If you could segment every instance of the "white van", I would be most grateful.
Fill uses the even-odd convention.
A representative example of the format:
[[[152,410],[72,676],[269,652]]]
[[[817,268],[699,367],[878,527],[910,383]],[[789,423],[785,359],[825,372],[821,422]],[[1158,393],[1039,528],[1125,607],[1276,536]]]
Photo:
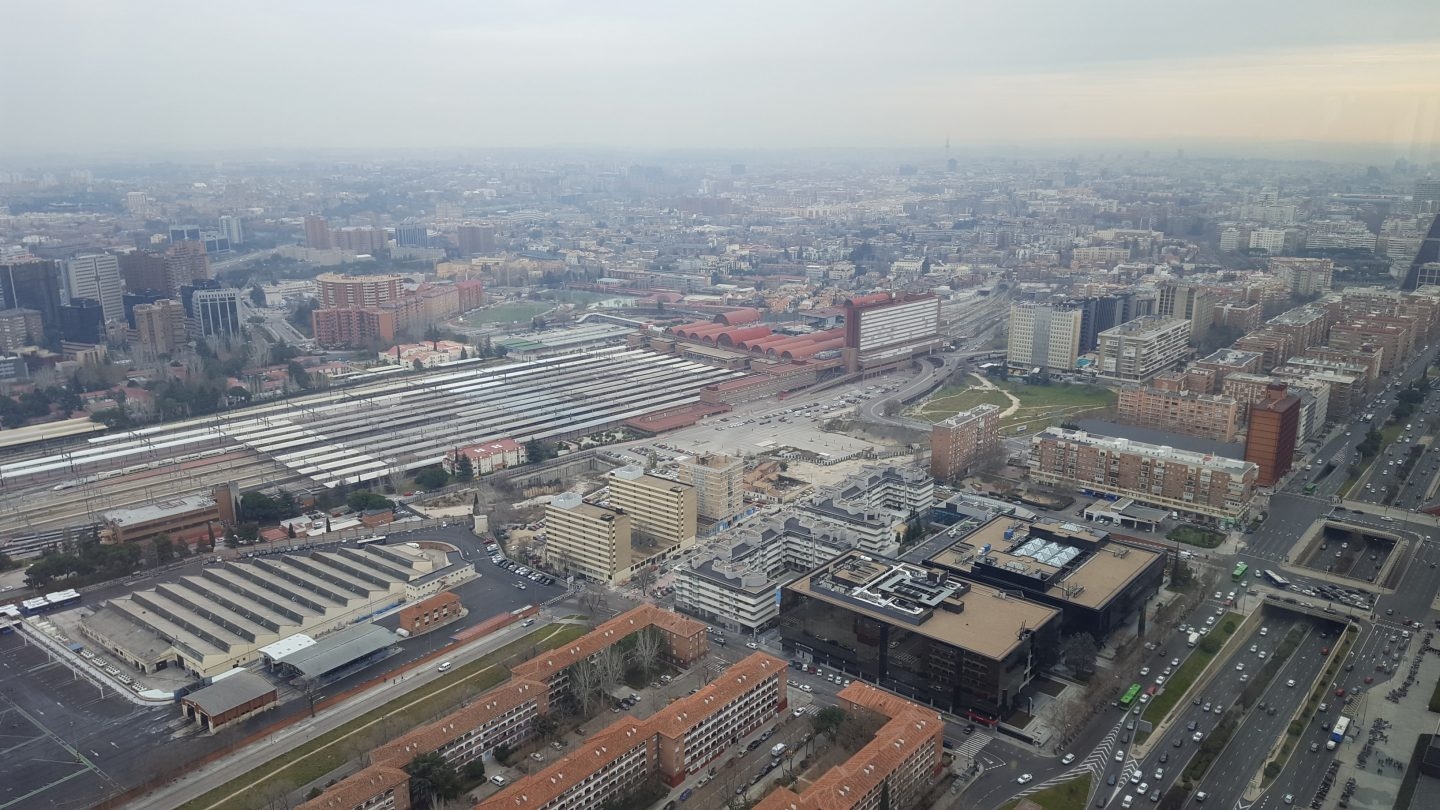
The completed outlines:
[[[1131,808],[1133,805],[1134,799],[1133,795],[1127,794],[1122,798],[1122,808]]]

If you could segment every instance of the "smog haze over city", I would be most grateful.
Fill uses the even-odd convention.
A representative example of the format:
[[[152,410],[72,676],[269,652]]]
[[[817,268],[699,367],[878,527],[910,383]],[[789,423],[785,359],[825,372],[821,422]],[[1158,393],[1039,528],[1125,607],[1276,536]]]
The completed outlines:
[[[1440,48],[1440,2],[865,1],[859,2],[9,2],[0,3],[0,644],[0,810],[1434,810],[1440,791]]]
[[[1129,142],[1194,149],[1206,143],[1231,155],[1249,145],[1303,143],[1319,157],[1356,145],[1386,158],[1431,159],[1440,110],[1440,6],[1419,0],[1364,4],[1334,0],[1264,3],[1223,0],[1198,6],[1121,0],[1090,2],[824,2],[703,4],[655,2],[454,2],[404,6],[381,2],[135,3],[7,3],[5,28],[16,33],[0,56],[0,107],[8,111],[0,154],[190,154],[211,151],[593,147],[628,149],[915,148],[950,141],[956,146],[1059,148]]]

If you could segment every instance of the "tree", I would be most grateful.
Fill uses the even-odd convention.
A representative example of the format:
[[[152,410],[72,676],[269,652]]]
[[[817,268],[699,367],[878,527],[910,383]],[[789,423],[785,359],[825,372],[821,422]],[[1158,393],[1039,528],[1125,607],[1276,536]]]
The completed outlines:
[[[812,716],[812,726],[817,736],[823,734],[829,737],[833,744],[841,727],[847,719],[847,713],[838,706],[830,706],[820,710],[817,714]]]
[[[453,767],[437,752],[430,752],[416,757],[404,767],[405,771],[410,774],[410,783],[413,806],[434,807],[436,800],[445,801],[458,797],[462,791],[463,787]]]
[[[530,463],[536,463],[551,459],[556,457],[554,446],[538,439],[532,439],[525,444],[527,458]]]
[[[477,757],[464,765],[460,773],[467,781],[475,783],[483,782],[486,777],[486,772],[483,758]]]
[[[424,490],[436,490],[444,487],[448,483],[450,475],[438,466],[429,466],[418,471],[414,477],[415,483]]]
[[[258,308],[262,308],[266,306],[266,296],[264,290],[258,284],[251,287],[249,294],[251,300],[254,306]]]
[[[588,718],[596,705],[599,689],[599,676],[595,666],[589,661],[581,661],[569,667],[568,681],[579,711],[582,718]],[[501,758],[497,755],[497,760]]]
[[[361,490],[350,493],[346,499],[346,505],[355,512],[362,512],[372,510],[381,510],[393,507],[390,499],[381,494],[367,490]]]
[[[1082,632],[1067,636],[1061,643],[1059,659],[1075,673],[1093,673],[1098,655],[1098,647],[1092,634]]]
[[[492,749],[492,754],[496,761],[502,765],[507,763],[510,758],[515,752],[511,747],[502,743],[497,745]]]
[[[298,361],[292,360],[287,364],[287,373],[292,383],[303,390],[310,390],[312,382],[308,372]]]
[[[468,454],[460,453],[458,461],[456,463],[456,479],[463,482],[467,482],[473,480],[475,471],[473,463]]]
[[[658,663],[664,644],[663,639],[659,631],[652,627],[648,627],[636,634],[636,642],[631,652],[632,660],[647,680]]]

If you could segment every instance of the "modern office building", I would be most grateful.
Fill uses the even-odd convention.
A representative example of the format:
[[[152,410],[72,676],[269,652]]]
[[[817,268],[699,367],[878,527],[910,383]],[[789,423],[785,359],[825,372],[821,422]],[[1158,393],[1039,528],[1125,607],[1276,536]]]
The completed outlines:
[[[62,268],[58,262],[46,260],[28,260],[0,263],[0,309],[24,308],[39,312],[43,326],[58,330],[59,308],[62,302]]]
[[[1157,315],[1167,318],[1180,318],[1190,322],[1189,336],[1192,343],[1198,343],[1213,323],[1214,309],[1217,300],[1215,294],[1207,289],[1198,285],[1169,281],[1158,285]]]
[[[134,250],[118,256],[123,284],[127,295],[147,290],[157,290],[163,296],[167,294],[168,278],[166,270],[166,256],[163,252],[148,250]]]
[[[429,233],[428,228],[425,224],[412,221],[408,221],[395,226],[395,240],[397,247],[407,248],[426,248],[430,247]]]
[[[996,405],[986,403],[959,413],[932,426],[930,441],[931,447],[931,474],[938,482],[955,483],[979,463],[998,460],[1002,451],[999,436],[1000,409]]]
[[[1265,398],[1251,405],[1245,447],[1245,461],[1254,463],[1258,468],[1257,485],[1270,486],[1278,482],[1291,468],[1300,428],[1301,410],[1299,398],[1289,392],[1283,382],[1268,386]]]
[[[1020,692],[1053,660],[1059,643],[1060,612],[1054,608],[971,583],[938,568],[907,563],[854,550],[838,557],[784,587],[780,629],[783,646],[791,658],[832,667],[945,711],[994,718],[1010,712]]]
[[[1145,316],[1101,333],[1099,337],[1097,371],[1100,376],[1118,380],[1144,382],[1182,361],[1190,352],[1189,341],[1191,321],[1181,318],[1168,318],[1157,316]]]
[[[196,330],[199,335],[208,337],[240,334],[244,330],[240,317],[239,290],[231,288],[225,289],[207,289],[195,290],[192,299],[193,318]]]
[[[220,232],[226,239],[232,249],[243,244],[244,240],[244,231],[242,219],[236,215],[221,215],[218,219],[218,227]]]
[[[97,301],[102,308],[104,321],[108,322],[123,319],[124,315],[118,257],[112,254],[87,254],[74,257],[66,262],[66,287],[70,299],[83,298]]]
[[[1166,563],[1164,554],[1151,548],[1118,542],[1105,531],[1077,524],[1045,519],[1032,521],[981,512],[961,524],[959,540],[928,558],[926,562],[970,580],[1003,590],[1021,592],[1027,598],[1062,611],[1062,634],[1088,633],[1101,644],[1132,617],[1160,588]]]
[[[1410,265],[1401,286],[1401,290],[1412,291],[1430,285],[1440,285],[1440,215],[1436,215],[1431,222],[1420,247]],[[1437,205],[1432,202],[1431,206]]]
[[[697,515],[696,489],[691,485],[648,474],[638,465],[630,465],[612,471],[607,477],[610,505],[629,516],[637,545],[649,545],[661,550],[677,546],[688,547],[696,537]]]
[[[1120,422],[1156,430],[1198,437],[1229,444],[1234,441],[1243,420],[1244,412],[1240,404],[1232,398],[1221,395],[1204,394],[1181,390],[1163,390],[1152,387],[1133,385],[1121,388],[1117,400],[1117,417]]]
[[[565,493],[555,497],[545,510],[547,538],[543,554],[546,567],[564,574],[577,574],[599,582],[614,583],[628,579],[633,559],[632,517],[626,513],[586,503],[576,493]]]
[[[316,215],[309,215],[304,218],[304,227],[306,247],[319,250],[328,250],[334,247],[329,224],[325,217]]]
[[[943,344],[939,331],[940,303],[937,297],[930,295],[896,297],[885,292],[851,298],[845,301],[845,328],[842,355],[850,372],[885,367],[904,362],[917,355],[939,350]]]
[[[1242,520],[1248,513],[1259,474],[1258,465],[1250,462],[1055,427],[1050,427],[1032,437],[1029,468],[1031,479],[1099,497],[1130,498],[1142,505],[1173,511],[1186,520],[1227,525]]]
[[[877,810],[918,806],[944,767],[944,733],[942,719],[931,709],[905,700],[856,680],[837,694],[840,708],[848,715],[881,722],[873,737],[853,756],[832,768],[798,793],[791,787],[780,787],[771,791],[754,806],[756,810]]]
[[[60,330],[64,341],[91,345],[104,343],[106,338],[106,317],[101,303],[92,299],[71,296],[70,303],[60,306]]]
[[[1068,373],[1074,370],[1081,348],[1083,312],[1078,309],[1062,309],[1034,303],[1017,303],[1011,305],[1007,338],[1007,365],[1013,372],[1030,373],[1037,370],[1041,373]]]
[[[744,511],[744,477],[745,467],[744,460],[720,454],[703,453],[679,462],[677,471],[679,480],[694,487],[697,519],[708,524],[723,524]]]

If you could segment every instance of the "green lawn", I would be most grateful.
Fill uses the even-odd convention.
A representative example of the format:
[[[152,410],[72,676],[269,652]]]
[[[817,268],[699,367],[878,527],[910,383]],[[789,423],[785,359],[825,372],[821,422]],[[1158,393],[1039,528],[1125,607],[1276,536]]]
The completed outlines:
[[[182,805],[180,810],[257,810],[272,803],[276,797],[320,778],[342,766],[358,751],[366,751],[390,737],[381,731],[390,728],[408,729],[431,721],[456,708],[461,701],[507,680],[509,671],[502,664],[512,657],[528,656],[532,649],[553,649],[584,635],[586,628],[580,625],[546,625],[474,662],[456,668],[449,675],[400,697],[266,762],[253,770]]]
[[[555,304],[544,302],[517,302],[497,305],[470,312],[461,319],[467,325],[477,325],[518,322],[525,323],[553,308]]]
[[[1178,670],[1167,681],[1164,691],[1151,700],[1142,716],[1146,721],[1157,726],[1178,702],[1185,697],[1188,690],[1221,651],[1244,619],[1239,614],[1225,613],[1216,623],[1212,630],[1182,663]],[[1207,652],[1204,641],[1212,638],[1219,641],[1213,652]],[[1226,626],[1231,628],[1227,633]]]
[[[1116,399],[1115,392],[1102,387],[1086,385],[1063,385],[1033,386],[1007,381],[995,382],[997,388],[1014,396],[1020,402],[1016,411],[1001,420],[1001,431],[1012,433],[1023,426],[1029,434],[1071,420],[1088,416],[1102,416],[1112,408]],[[914,416],[933,422],[939,422],[959,412],[983,403],[995,404],[1004,411],[1013,403],[999,391],[982,389],[978,384],[971,386],[947,386],[909,412]]]
[[[1224,533],[1195,526],[1179,526],[1167,534],[1167,539],[1193,546],[1209,549],[1217,547],[1224,541],[1226,536]]]
[[[1086,775],[1076,779],[1065,782],[1037,792],[1027,798],[1047,810],[1085,810],[1091,786],[1091,775]],[[1011,810],[1018,805],[1020,800],[1018,799],[1003,806],[1002,810]]]
[[[1008,399],[998,391],[984,390],[977,387],[968,388],[963,386],[945,386],[912,411],[915,416],[934,422],[939,422],[961,411],[967,410],[981,404],[992,404],[1004,410],[1010,404]]]

